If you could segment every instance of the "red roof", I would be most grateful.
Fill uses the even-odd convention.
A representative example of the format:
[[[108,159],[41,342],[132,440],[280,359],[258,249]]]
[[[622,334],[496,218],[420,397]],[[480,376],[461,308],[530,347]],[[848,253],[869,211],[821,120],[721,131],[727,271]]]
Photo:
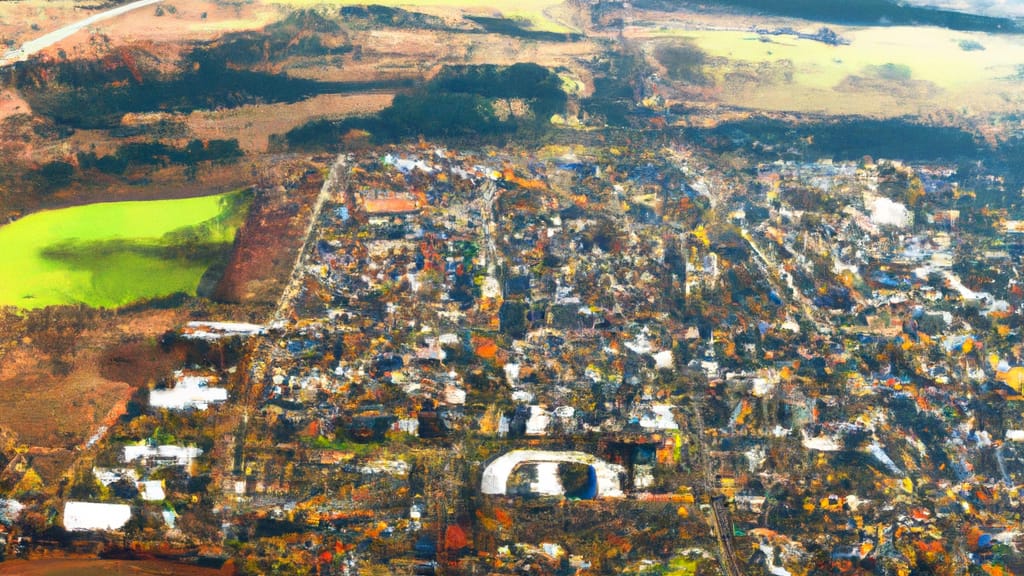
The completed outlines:
[[[387,197],[383,198],[371,198],[365,199],[364,204],[365,209],[368,214],[398,214],[418,211],[420,207],[416,200],[411,198],[395,197]]]

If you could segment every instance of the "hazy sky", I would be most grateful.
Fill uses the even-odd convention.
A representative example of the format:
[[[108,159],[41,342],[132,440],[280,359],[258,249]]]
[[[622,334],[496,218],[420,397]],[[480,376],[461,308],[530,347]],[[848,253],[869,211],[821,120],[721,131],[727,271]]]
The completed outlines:
[[[1024,0],[906,0],[907,4],[938,7],[948,9],[993,16],[1024,17]]]

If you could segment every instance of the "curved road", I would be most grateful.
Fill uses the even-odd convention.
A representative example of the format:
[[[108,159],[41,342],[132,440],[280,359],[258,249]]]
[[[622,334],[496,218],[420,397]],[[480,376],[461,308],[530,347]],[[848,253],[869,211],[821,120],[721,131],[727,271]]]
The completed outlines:
[[[27,60],[30,56],[71,36],[79,31],[104,20],[110,19],[131,11],[163,1],[164,0],[137,0],[137,1],[95,14],[84,19],[51,32],[33,40],[24,43],[19,49],[11,50],[0,57],[0,68],[17,62]]]

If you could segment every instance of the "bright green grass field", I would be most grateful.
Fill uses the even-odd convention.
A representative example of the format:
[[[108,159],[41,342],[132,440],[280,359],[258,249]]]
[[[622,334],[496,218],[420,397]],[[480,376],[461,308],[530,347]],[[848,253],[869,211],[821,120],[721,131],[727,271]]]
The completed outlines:
[[[228,249],[247,208],[249,195],[242,191],[219,195],[175,200],[103,203],[35,213],[0,228],[0,304],[26,308],[38,308],[51,305],[83,303],[94,307],[119,307],[142,299],[168,295],[179,292],[195,294],[201,275]]]

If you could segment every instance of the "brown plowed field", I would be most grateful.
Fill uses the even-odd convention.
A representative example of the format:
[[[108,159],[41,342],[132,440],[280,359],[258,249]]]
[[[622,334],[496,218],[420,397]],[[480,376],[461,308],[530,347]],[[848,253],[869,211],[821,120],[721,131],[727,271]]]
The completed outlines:
[[[309,164],[301,162],[279,164],[267,169],[292,184],[258,192],[244,226],[238,231],[231,259],[215,294],[216,299],[228,302],[262,304],[274,304],[291,274],[296,251],[301,244],[313,203],[322,185],[323,175]]]
[[[0,575],[39,576],[141,576],[145,575],[158,576],[215,576],[233,573],[228,571],[205,568],[159,560],[111,560],[89,559],[42,559],[33,561],[15,560],[0,563]]]

